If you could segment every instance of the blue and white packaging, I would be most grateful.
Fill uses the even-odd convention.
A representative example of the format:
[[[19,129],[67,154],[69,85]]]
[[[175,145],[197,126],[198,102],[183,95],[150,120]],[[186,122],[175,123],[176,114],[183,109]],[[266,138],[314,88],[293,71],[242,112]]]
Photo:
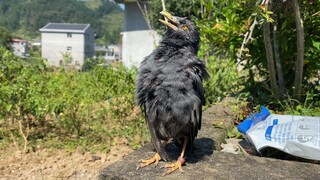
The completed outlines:
[[[285,115],[272,114],[263,106],[261,112],[250,116],[240,124],[237,128],[243,135],[247,141],[254,145],[258,152],[264,148],[269,147],[275,148],[290,154],[296,156],[308,159],[320,160],[320,117]]]

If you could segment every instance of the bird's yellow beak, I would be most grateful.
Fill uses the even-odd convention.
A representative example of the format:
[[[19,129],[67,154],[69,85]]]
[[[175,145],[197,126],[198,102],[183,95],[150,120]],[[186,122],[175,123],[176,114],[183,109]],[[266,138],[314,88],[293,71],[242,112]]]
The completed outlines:
[[[159,20],[160,22],[164,24],[170,28],[174,30],[177,30],[178,28],[176,25],[177,23],[174,18],[174,16],[172,16],[169,12],[165,11],[163,11],[159,13],[164,16],[164,17],[168,19],[168,21],[167,21],[160,19]]]

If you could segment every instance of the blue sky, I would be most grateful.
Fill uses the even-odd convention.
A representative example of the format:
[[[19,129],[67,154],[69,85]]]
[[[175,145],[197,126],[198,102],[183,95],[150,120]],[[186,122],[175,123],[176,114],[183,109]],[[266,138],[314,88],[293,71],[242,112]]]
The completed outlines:
[[[119,5],[121,9],[124,9],[125,7],[123,3],[119,3],[118,5]]]

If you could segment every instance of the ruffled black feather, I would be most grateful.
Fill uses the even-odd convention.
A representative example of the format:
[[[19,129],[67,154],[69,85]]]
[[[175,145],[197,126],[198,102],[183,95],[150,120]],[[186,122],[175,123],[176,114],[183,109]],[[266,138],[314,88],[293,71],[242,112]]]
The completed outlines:
[[[184,23],[190,27],[188,32],[168,30],[163,39],[160,43],[158,48],[154,50],[151,54],[144,59],[140,65],[136,86],[136,95],[137,103],[145,108],[146,121],[152,137],[152,140],[158,152],[164,150],[160,145],[161,140],[178,139],[188,135],[193,148],[193,141],[201,127],[202,112],[202,107],[205,103],[204,89],[202,83],[203,80],[209,77],[208,73],[203,62],[197,57],[197,53],[199,44],[199,36],[198,29],[189,19],[183,19]],[[164,159],[167,157],[165,153],[159,155]]]

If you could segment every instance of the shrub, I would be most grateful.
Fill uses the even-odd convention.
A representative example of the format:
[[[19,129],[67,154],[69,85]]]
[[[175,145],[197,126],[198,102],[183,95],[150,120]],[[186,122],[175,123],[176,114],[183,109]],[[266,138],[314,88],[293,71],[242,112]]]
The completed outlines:
[[[107,67],[95,66],[92,71],[84,72],[58,70],[60,71],[47,71],[45,64],[39,65],[27,66],[10,52],[4,49],[0,49],[1,71],[0,78],[0,107],[6,111],[0,111],[0,116],[2,127],[2,139],[9,139],[11,133],[17,137],[20,131],[17,122],[22,122],[22,129],[30,129],[27,139],[33,143],[37,143],[46,141],[55,146],[61,147],[66,146],[72,142],[73,146],[82,146],[87,148],[96,145],[101,145],[101,149],[108,149],[112,144],[115,137],[121,137],[128,140],[127,142],[135,146],[146,141],[146,129],[139,110],[135,105],[134,97],[134,93],[136,70],[129,70],[121,65],[117,68],[111,67]],[[54,139],[60,140],[52,143]]]

